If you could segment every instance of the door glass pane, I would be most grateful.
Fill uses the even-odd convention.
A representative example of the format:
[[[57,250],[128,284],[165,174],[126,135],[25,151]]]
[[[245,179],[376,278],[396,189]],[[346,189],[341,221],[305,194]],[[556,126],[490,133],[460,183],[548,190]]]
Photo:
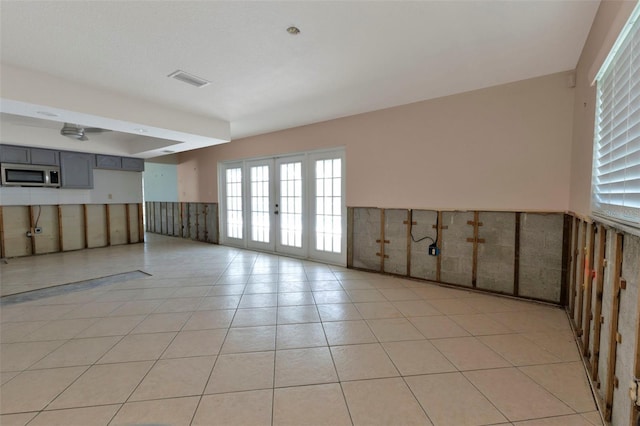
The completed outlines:
[[[226,199],[227,221],[227,237],[231,238],[242,239],[243,237],[243,225],[242,202],[242,172],[241,168],[226,169]]]
[[[261,166],[255,166],[250,168],[251,184],[251,240],[258,242],[269,243],[270,241],[269,186],[269,165],[263,165]]]
[[[280,223],[281,245],[292,247],[302,247],[302,162],[294,162],[280,165]]]
[[[340,253],[342,245],[342,230],[341,226],[342,222],[341,177],[341,159],[337,159],[317,160],[315,165],[316,175],[315,213],[316,250],[335,253]]]

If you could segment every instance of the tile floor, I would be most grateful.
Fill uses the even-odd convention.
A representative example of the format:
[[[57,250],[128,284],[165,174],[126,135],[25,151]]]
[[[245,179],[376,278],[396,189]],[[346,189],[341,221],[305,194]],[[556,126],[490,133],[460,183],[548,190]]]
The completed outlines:
[[[1,307],[0,424],[7,425],[350,425],[478,425],[501,424],[528,425],[601,425],[567,318],[561,309],[271,255],[153,235],[147,235],[148,243],[10,260],[1,266],[3,295],[139,269],[152,274],[148,277]]]

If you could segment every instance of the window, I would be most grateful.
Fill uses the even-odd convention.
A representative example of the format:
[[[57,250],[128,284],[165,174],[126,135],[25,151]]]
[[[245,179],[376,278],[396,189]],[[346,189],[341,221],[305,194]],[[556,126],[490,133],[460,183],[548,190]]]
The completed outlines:
[[[640,19],[640,3],[635,9],[598,74],[596,78],[597,91],[593,175],[593,193],[592,208],[594,214],[624,224],[640,228]]]
[[[232,238],[239,239],[243,238],[243,222],[242,191],[242,168],[230,168],[226,170],[226,199],[227,221],[227,237]]]

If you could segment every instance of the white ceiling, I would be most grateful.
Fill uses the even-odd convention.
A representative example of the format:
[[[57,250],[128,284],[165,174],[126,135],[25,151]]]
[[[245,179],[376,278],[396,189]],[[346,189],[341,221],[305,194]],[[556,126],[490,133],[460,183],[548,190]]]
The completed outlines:
[[[264,133],[572,69],[576,64],[600,1],[587,0],[567,1],[378,1],[292,1],[286,2],[202,1],[57,1],[1,1],[0,6],[0,57],[3,64],[49,74],[86,86],[149,102],[199,117],[210,117],[230,123],[231,139]],[[179,68],[212,82],[200,90],[166,77]],[[289,35],[285,29],[293,24],[302,30],[298,36]],[[188,139],[184,145],[176,150],[189,149]]]

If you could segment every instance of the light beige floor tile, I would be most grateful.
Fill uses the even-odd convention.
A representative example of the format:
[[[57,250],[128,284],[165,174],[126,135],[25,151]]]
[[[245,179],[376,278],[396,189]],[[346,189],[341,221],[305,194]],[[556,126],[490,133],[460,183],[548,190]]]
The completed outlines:
[[[349,303],[343,304],[318,304],[317,306],[320,317],[323,322],[333,321],[337,321],[360,320],[362,317],[354,305]]]
[[[522,336],[517,334],[485,336],[478,337],[480,340],[514,365],[518,366],[544,364],[559,362],[559,359]]]
[[[515,368],[507,368],[479,371],[471,371],[463,374],[512,422],[522,420],[573,414],[573,410],[545,390],[531,379]]]
[[[391,319],[384,319],[368,320],[367,323],[380,342],[385,342],[409,340],[421,340],[426,338],[406,319],[402,318],[393,318]]]
[[[132,330],[132,334],[154,333],[165,332],[170,332],[179,331],[186,322],[191,316],[191,312],[181,312],[179,313],[171,313],[151,314],[136,327]]]
[[[132,299],[139,300],[144,300],[163,299],[170,298],[175,292],[177,288],[169,287],[167,288],[147,288],[143,289],[138,293],[136,293],[134,297],[133,295]]]
[[[209,294],[210,296],[210,291],[216,286],[210,285],[204,285],[202,286],[194,286],[180,287],[170,296],[173,298],[190,298],[194,297],[201,298]]]
[[[390,377],[399,376],[398,372],[380,344],[365,344],[361,345],[339,346],[330,347],[332,354],[339,377],[341,381]]]
[[[107,406],[91,407],[46,411],[41,412],[34,420],[29,423],[30,426],[71,426],[75,425],[90,426],[100,426],[107,425],[119,409],[121,405],[105,405]]]
[[[127,334],[146,318],[146,315],[131,315],[133,316],[111,317],[101,319],[77,335],[76,338],[100,337],[105,336],[123,336]]]
[[[487,347],[475,337],[462,337],[460,338],[454,338],[433,340],[432,342],[444,356],[456,366],[460,371],[507,367],[511,365],[496,353]]]
[[[118,316],[141,315],[147,315],[155,311],[162,302],[162,300],[136,300],[134,301],[127,301],[118,308],[110,313],[109,316]]]
[[[29,371],[24,372],[14,378],[9,382],[2,386],[0,402],[0,413],[5,414],[41,410],[55,398],[87,369],[87,367],[70,367],[63,368]]]
[[[258,327],[235,328],[229,329],[226,339],[220,353],[234,353],[247,352],[268,351],[275,350],[276,326],[262,326]]]
[[[452,315],[448,317],[461,326],[471,334],[475,336],[484,335],[506,334],[513,333],[513,330],[483,314],[466,314],[462,315]]]
[[[103,365],[95,365],[91,367],[48,406],[49,409],[71,408],[121,403],[125,402],[153,365],[153,362],[148,361],[144,362],[137,362]]]
[[[269,293],[267,294],[244,294],[241,299],[238,308],[250,308],[273,307],[277,307],[278,295],[275,293]]]
[[[234,317],[231,327],[242,327],[263,326],[276,325],[277,308],[273,307],[268,308],[258,308],[238,309]]]
[[[21,322],[9,322],[0,324],[0,343],[12,343],[21,341],[22,338],[38,329],[48,323],[48,321],[25,321]]]
[[[85,319],[79,319],[57,320],[52,321],[28,335],[24,337],[23,341],[41,341],[62,340],[71,339],[96,322],[99,319],[91,318],[87,318]]]
[[[373,277],[369,276],[363,277],[356,279],[342,279],[340,280],[342,287],[346,290],[371,290],[376,288],[368,281]]]
[[[408,288],[397,288],[402,283],[398,283],[392,287],[394,288],[382,288],[378,290],[382,293],[387,300],[392,301],[417,301],[421,300],[420,296],[419,296]]]
[[[201,298],[169,298],[164,301],[154,312],[154,314],[165,313],[185,312],[189,312],[194,311],[198,307],[202,300]]]
[[[179,332],[163,354],[161,358],[175,358],[201,356],[217,355],[221,347],[226,336],[227,330],[223,329],[212,329],[210,330],[201,330],[183,331]]]
[[[251,283],[251,280],[259,276],[254,275],[253,274],[249,279],[250,282],[246,285],[245,289],[244,294],[258,294],[273,293],[277,293],[278,286],[277,281],[277,276],[274,278],[270,278],[274,281],[267,283]]]
[[[342,391],[339,384],[324,384],[318,385],[279,389],[274,390],[273,425],[279,426],[330,425],[334,426],[351,425],[351,422]]]
[[[93,302],[91,303],[87,303],[69,312],[60,318],[69,319],[92,318],[105,317],[123,304],[123,302]]]
[[[104,337],[80,339],[75,339],[68,341],[40,361],[29,368],[33,369],[77,366],[88,365],[92,365],[119,341],[122,337],[116,336]]]
[[[409,377],[405,379],[410,388],[432,421],[437,426],[446,426],[451,425],[462,426],[481,425],[498,423],[508,421],[462,374],[456,373],[437,374]]]
[[[154,333],[150,334],[133,334],[126,336],[96,362],[100,364],[124,362],[150,360],[154,360],[158,359],[174,338],[177,333]]]
[[[124,405],[113,420],[109,425],[114,426],[151,425],[155,425],[188,426],[190,423],[199,401],[199,397],[187,397],[185,398],[176,398],[150,401],[136,402],[129,402]]]
[[[418,287],[412,288],[412,291],[417,294],[423,299],[428,300],[451,299],[459,299],[465,297],[469,297],[470,292],[463,290],[454,289],[441,286],[434,284],[425,283]]]
[[[15,371],[13,372],[4,372],[0,373],[0,385],[7,383],[10,380],[16,376],[20,373],[19,371]]]
[[[442,313],[437,310],[430,304],[426,301],[422,300],[403,300],[401,301],[394,301],[393,304],[404,316],[408,317],[418,317],[425,316],[442,315]]]
[[[206,394],[215,393],[220,393],[272,388],[274,379],[274,372],[275,352],[258,352],[224,355],[219,356],[205,390]]]
[[[262,425],[267,426],[271,426],[272,412],[273,389],[244,392],[240,392],[216,395],[207,395],[203,396],[194,418],[192,426],[208,426],[215,424],[230,426],[258,426]],[[215,419],[215,423],[212,423],[212,419]]]
[[[319,291],[313,292],[313,296],[316,304],[331,304],[352,303],[346,292],[342,290],[331,290],[329,291]]]
[[[276,352],[275,376],[275,386],[280,387],[295,386],[326,383],[337,382],[338,378],[329,349],[325,347],[320,348],[315,348],[284,350],[280,350]]]
[[[356,303],[354,304],[364,319],[372,319],[395,318],[399,318],[403,317],[402,313],[397,309],[394,306],[391,302],[368,302],[364,303]]]
[[[368,302],[384,302],[388,300],[386,299],[380,291],[373,289],[368,290],[347,290],[346,292],[350,299],[353,303]]]
[[[315,292],[328,291],[338,291],[342,290],[342,287],[339,282],[340,281],[328,279],[326,280],[313,280],[308,283],[315,296]]]
[[[238,295],[227,295],[223,296],[219,296],[207,297],[203,298],[201,303],[197,309],[209,311],[210,310],[222,310],[235,309],[238,307],[240,300],[242,296]]]
[[[368,343],[373,343],[377,342],[377,339],[365,321],[361,320],[355,321],[340,321],[323,323],[323,326],[330,346]]]
[[[441,316],[415,317],[409,319],[414,326],[428,339],[436,339],[454,337],[470,336],[470,334],[447,316]]]
[[[514,425],[519,426],[593,426],[586,419],[578,414],[565,416],[551,417],[541,419],[537,419],[519,422],[515,422]]]
[[[311,292],[311,285],[307,282],[278,282],[277,293],[306,292]]]
[[[234,275],[223,275],[216,281],[215,285],[237,285],[241,284],[246,285],[249,278],[249,274],[245,274],[241,272]]]
[[[403,376],[438,373],[456,371],[455,366],[448,361],[429,341],[422,340],[420,341],[410,341],[382,343],[385,350],[397,368]]]
[[[0,425],[5,426],[24,426],[28,424],[35,416],[38,412],[34,412],[30,413],[10,414],[0,415]]]
[[[130,401],[136,401],[199,395],[202,394],[214,364],[215,357],[198,357],[160,360],[152,368],[128,400]]]
[[[596,410],[596,406],[589,388],[588,380],[582,362],[577,362],[521,367],[520,370],[577,412],[582,413]]]
[[[4,343],[0,345],[0,371],[20,371],[26,369],[46,356],[62,345],[65,341],[46,341],[42,342]]]
[[[317,307],[313,305],[309,306],[293,306],[277,307],[277,324],[283,324],[311,323],[320,322],[320,318],[318,312]]]
[[[594,412],[584,413],[581,414],[591,425],[596,426],[601,426],[603,425],[602,418],[599,412],[597,411],[592,411]]]
[[[579,361],[580,357],[575,338],[572,332],[568,331],[555,331],[553,332],[541,332],[521,333],[522,336],[532,341],[542,349],[550,353],[562,361]]]
[[[194,312],[182,329],[183,331],[190,330],[208,329],[227,328],[229,327],[234,316],[236,310],[211,310],[209,311],[200,311]]]
[[[405,383],[399,378],[368,380],[342,383],[343,390],[354,425],[431,425],[431,423]]]
[[[429,303],[433,305],[437,310],[447,315],[466,314],[478,313],[480,312],[470,304],[463,300],[457,298],[453,299],[438,299],[430,300]]]
[[[314,298],[311,292],[287,292],[278,294],[278,306],[294,306],[311,305],[315,304]]]
[[[277,350],[285,349],[327,346],[327,342],[322,325],[319,323],[307,323],[303,324],[299,324],[277,325],[276,346]]]
[[[237,295],[242,295],[245,289],[245,285],[218,285],[211,287],[206,296],[216,296]]]

